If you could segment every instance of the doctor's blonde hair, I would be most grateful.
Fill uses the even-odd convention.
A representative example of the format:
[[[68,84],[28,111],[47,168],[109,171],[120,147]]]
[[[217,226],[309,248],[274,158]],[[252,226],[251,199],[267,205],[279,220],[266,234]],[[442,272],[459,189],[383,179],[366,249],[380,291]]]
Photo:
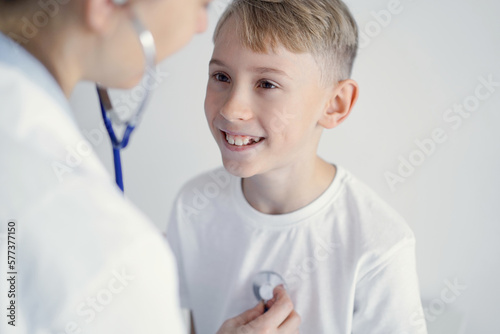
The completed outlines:
[[[214,43],[219,37],[221,30],[230,18],[234,17],[241,43],[254,52],[265,53],[281,45],[289,51],[295,53],[311,53],[320,67],[322,74],[322,78],[325,83],[341,81],[349,78],[351,74],[358,47],[358,27],[352,15],[346,5],[340,0],[234,0],[223,14],[217,25],[214,35]]]

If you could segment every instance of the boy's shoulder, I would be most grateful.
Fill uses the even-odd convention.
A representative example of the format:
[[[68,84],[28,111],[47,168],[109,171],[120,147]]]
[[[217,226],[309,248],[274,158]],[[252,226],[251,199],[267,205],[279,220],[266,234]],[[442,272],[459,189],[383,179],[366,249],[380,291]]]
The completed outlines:
[[[225,201],[230,194],[231,183],[234,182],[235,177],[229,173],[222,167],[219,167],[214,169],[201,173],[184,183],[177,196],[176,204],[190,205],[197,210],[201,210],[204,209],[215,201]]]
[[[361,181],[347,170],[341,167],[337,167],[337,171],[340,181],[342,189],[340,199],[344,203],[346,208],[351,214],[356,216],[363,221],[370,221],[369,217],[376,218],[385,218],[396,223],[404,223],[404,218],[401,216],[384,200],[371,188]]]
[[[393,254],[403,247],[408,246],[413,246],[415,241],[414,234],[404,218],[394,209],[388,204],[373,190],[354,176],[347,170],[339,168],[340,174],[342,181],[342,190],[335,206],[340,210],[339,214],[343,215],[347,218],[344,223],[355,237],[356,248],[368,258],[381,260]]]

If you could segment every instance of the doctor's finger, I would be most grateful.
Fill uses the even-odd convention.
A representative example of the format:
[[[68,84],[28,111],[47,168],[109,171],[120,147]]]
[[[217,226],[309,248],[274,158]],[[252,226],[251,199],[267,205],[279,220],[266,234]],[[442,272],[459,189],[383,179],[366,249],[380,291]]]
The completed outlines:
[[[261,315],[264,311],[264,307],[263,303],[259,303],[258,305],[251,309],[246,311],[243,313],[233,318],[229,319],[225,321],[220,329],[216,334],[224,334],[247,333],[254,333],[248,329],[247,323],[250,322]]]
[[[245,325],[253,321],[264,313],[264,304],[262,303],[258,303],[254,308],[250,309],[239,315],[233,318],[232,321],[238,326]]]
[[[281,286],[274,289],[274,302],[267,312],[250,323],[257,328],[278,328],[288,317],[292,312],[294,307],[292,302],[290,298],[285,289]]]
[[[301,323],[301,319],[297,312],[296,311],[292,311],[292,312],[279,328],[277,333],[284,334],[299,334],[299,327]]]

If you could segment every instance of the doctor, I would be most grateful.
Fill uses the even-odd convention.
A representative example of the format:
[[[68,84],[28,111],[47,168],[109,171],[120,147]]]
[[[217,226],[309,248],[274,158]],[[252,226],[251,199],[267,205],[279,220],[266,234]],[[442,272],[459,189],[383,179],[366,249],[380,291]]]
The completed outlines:
[[[170,251],[152,223],[123,196],[88,144],[79,132],[71,113],[67,99],[78,82],[84,80],[99,82],[107,87],[130,88],[140,82],[144,69],[144,58],[131,18],[136,17],[151,31],[156,41],[157,62],[185,45],[193,33],[205,31],[208,0],[132,0],[122,5],[109,0],[0,0],[0,263],[1,269],[0,292],[0,333],[126,333],[184,333],[184,328],[178,304],[178,285],[175,264]],[[223,323],[219,334],[234,333],[297,333],[300,320],[285,290],[277,288],[275,293],[276,300],[266,314],[261,305]],[[8,241],[6,235],[8,226],[13,228]],[[63,171],[64,178],[57,177]]]

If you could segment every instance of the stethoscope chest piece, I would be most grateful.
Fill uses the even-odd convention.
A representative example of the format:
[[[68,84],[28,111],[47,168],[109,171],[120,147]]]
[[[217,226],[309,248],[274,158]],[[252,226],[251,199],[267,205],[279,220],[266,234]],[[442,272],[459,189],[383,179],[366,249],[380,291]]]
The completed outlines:
[[[260,271],[255,277],[253,283],[253,291],[258,301],[263,301],[267,302],[273,298],[273,292],[274,288],[280,285],[286,286],[284,279],[278,274],[274,272],[270,271]]]

